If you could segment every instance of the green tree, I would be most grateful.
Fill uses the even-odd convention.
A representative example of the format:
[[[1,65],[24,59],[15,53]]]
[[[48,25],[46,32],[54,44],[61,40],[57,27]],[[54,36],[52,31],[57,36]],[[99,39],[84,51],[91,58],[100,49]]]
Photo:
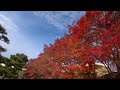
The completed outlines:
[[[20,63],[25,64],[28,62],[28,58],[25,54],[21,53],[22,54],[18,53],[15,55],[11,55],[10,58],[11,59],[15,61]]]
[[[1,65],[0,63],[0,74],[1,78],[0,76],[1,79],[7,78],[12,79],[13,78],[17,78],[17,70],[12,66],[12,62],[11,61],[13,60],[8,59],[10,58],[4,57],[2,56],[1,60],[0,61]],[[4,65],[5,66],[2,65],[3,63]]]
[[[24,73],[23,69],[23,67],[24,69],[27,62],[28,62],[28,58],[25,54],[21,53],[22,54],[18,53],[15,55],[11,55],[10,58],[12,61],[12,66],[14,66],[14,68],[15,68],[19,79],[21,79],[23,75],[23,71]]]
[[[24,71],[22,70],[27,62],[28,61],[28,57],[24,54],[20,54],[18,53],[14,55],[9,56],[11,57],[10,58],[4,57],[2,55],[2,59],[0,60],[0,64],[1,63],[5,64],[5,66],[0,65],[0,74],[1,78],[0,76],[1,79],[7,79],[5,78],[10,79],[19,79],[17,78],[21,79],[22,77],[21,73],[22,75]]]
[[[6,35],[7,35],[6,29],[0,25],[0,40],[8,44],[10,43],[10,42]],[[5,52],[7,50],[0,45],[0,54],[1,56],[1,52]]]
[[[24,68],[24,65],[28,62],[28,58],[25,54],[21,54],[17,53],[16,55],[11,55],[10,58],[5,57],[1,55],[1,53],[6,51],[6,49],[0,45],[0,78],[3,79],[7,79],[5,78],[10,79],[15,79],[19,78],[19,71],[22,71],[22,68]],[[10,43],[10,42],[6,35],[7,35],[6,29],[4,28],[0,25],[0,41],[2,41],[8,44]]]

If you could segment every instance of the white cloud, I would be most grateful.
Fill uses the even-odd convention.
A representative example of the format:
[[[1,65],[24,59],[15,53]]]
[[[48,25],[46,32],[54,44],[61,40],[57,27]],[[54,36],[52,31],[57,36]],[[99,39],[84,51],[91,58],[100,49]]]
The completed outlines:
[[[8,34],[7,36],[10,40],[10,44],[7,44],[1,41],[0,40],[0,45],[1,45],[7,49],[7,52],[3,52],[2,55],[9,57],[11,54],[22,53],[26,54],[29,58],[35,58],[33,57],[37,56],[38,53],[36,51],[38,50],[35,50],[34,46],[30,40],[25,36],[26,35],[22,33],[22,31],[18,25],[14,23],[14,19],[12,17],[12,19],[8,17],[3,14],[0,13],[0,23],[6,30]]]
[[[62,31],[67,29],[67,25],[69,24],[73,24],[71,23],[75,20],[78,20],[79,19],[81,15],[83,15],[84,12],[82,11],[34,11],[34,13],[33,11],[34,15],[41,17],[39,18],[43,18],[50,24],[51,24],[57,28]]]

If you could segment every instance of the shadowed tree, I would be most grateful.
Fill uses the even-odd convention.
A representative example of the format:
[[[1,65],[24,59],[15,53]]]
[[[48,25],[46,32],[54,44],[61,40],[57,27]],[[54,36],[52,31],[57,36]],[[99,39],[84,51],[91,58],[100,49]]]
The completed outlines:
[[[10,58],[4,57],[2,55],[0,62],[0,78],[3,79],[17,79],[20,78],[18,79],[22,78],[22,75],[21,75],[23,72],[24,65],[26,64],[28,60],[26,55],[17,53],[16,55],[11,55]]]
[[[6,35],[7,35],[6,29],[0,25],[0,40],[8,44],[10,43],[10,42]],[[0,45],[0,55],[1,57],[1,52],[5,52],[7,50]]]

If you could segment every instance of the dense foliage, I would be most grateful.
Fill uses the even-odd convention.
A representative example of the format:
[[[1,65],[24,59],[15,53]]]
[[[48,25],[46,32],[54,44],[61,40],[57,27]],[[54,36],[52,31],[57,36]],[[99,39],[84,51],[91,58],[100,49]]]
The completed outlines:
[[[120,35],[120,12],[118,11],[86,11],[85,15],[80,18],[77,22],[72,24],[74,25],[69,25],[68,30],[69,28],[69,33],[64,35],[62,38],[58,38],[56,39],[54,44],[46,45],[44,45],[44,52],[40,54],[39,54],[38,58],[31,60],[30,61],[27,65],[27,69],[24,75],[25,78],[32,79],[41,79],[48,78],[46,79],[57,78],[85,78],[83,79],[90,78],[96,78],[96,73],[95,71],[96,67],[95,63],[97,61],[101,62],[105,66],[109,73],[110,73],[114,72],[113,68],[117,67],[117,72],[120,72],[120,39],[119,41]]]
[[[4,57],[2,56],[1,60],[0,58],[0,75],[1,77],[0,78],[5,79],[18,79],[23,78],[21,74],[20,76],[20,72],[25,68],[24,66],[27,62],[28,60],[26,55],[22,54],[19,54],[19,53],[15,55],[11,55],[10,58]]]

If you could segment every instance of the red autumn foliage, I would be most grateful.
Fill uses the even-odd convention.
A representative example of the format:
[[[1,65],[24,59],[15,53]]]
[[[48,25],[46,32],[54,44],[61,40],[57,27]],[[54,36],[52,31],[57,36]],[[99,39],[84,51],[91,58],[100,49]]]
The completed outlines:
[[[120,12],[118,11],[86,11],[86,14],[79,19],[76,23],[70,26],[69,27],[69,33],[65,35],[61,38],[56,39],[54,44],[46,45],[44,47],[44,52],[41,54],[34,60],[28,63],[26,72],[25,73],[25,78],[35,79],[44,78],[50,79],[55,78],[83,78],[87,79],[91,78],[95,78],[95,74],[91,74],[96,72],[95,71],[95,64],[96,60],[100,61],[102,63],[107,65],[106,69],[107,68],[109,72],[113,72],[112,71],[110,67],[111,65],[114,66],[115,64],[119,73],[120,69],[120,21]],[[112,62],[112,64],[111,64],[108,63]]]

